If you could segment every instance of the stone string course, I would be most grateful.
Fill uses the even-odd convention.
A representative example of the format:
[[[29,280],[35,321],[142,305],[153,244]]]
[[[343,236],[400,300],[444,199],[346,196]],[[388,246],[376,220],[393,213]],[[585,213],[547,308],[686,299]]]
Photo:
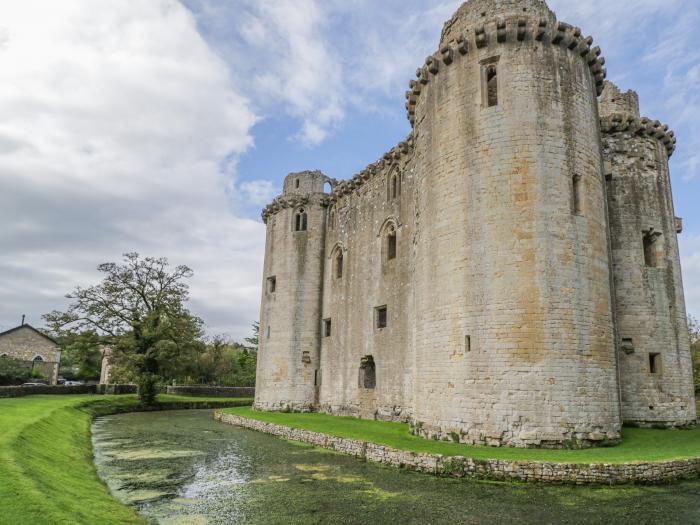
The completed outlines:
[[[696,478],[700,472],[700,458],[659,462],[648,462],[613,464],[582,464],[554,463],[538,461],[481,460],[460,456],[453,456],[405,451],[364,441],[332,436],[322,433],[297,429],[224,413],[216,410],[213,417],[218,421],[295,441],[305,442],[315,446],[336,451],[369,461],[429,474],[446,477],[482,479],[508,481],[520,481],[574,484],[603,484],[612,485],[636,483],[640,484],[655,483]]]

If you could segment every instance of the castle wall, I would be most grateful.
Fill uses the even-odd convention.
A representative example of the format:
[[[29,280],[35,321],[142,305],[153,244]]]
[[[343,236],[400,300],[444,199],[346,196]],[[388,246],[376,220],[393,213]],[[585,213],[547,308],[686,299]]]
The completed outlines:
[[[338,414],[348,414],[371,418],[406,420],[410,414],[413,372],[412,365],[412,326],[411,306],[413,288],[411,268],[414,227],[414,181],[408,155],[398,159],[392,159],[376,169],[371,179],[359,189],[340,197],[329,209],[329,226],[326,238],[323,308],[323,319],[331,319],[331,336],[322,338],[322,368],[324,372],[320,398],[322,410]],[[373,388],[365,388],[360,381],[362,358],[371,357],[375,366],[376,384]],[[376,307],[387,307],[387,327],[378,329]],[[387,236],[392,228],[396,235],[396,257],[389,258]],[[342,250],[344,267],[342,278],[333,270],[338,250]]]
[[[260,320],[259,349],[257,369],[255,408],[268,410],[311,410],[318,402],[317,384],[319,383],[321,298],[327,197],[322,191],[326,178],[321,172],[306,172],[287,176],[283,197],[277,201],[277,210],[267,218],[267,232]],[[297,231],[296,216],[302,209],[306,215],[304,230]]]
[[[609,85],[601,102],[601,112],[603,116],[603,143],[609,173],[608,188],[616,297],[616,307],[620,341],[620,369],[623,417],[626,423],[641,425],[682,426],[694,423],[696,418],[687,323],[668,161],[674,145],[666,128],[657,123],[640,120],[636,93],[620,93],[615,86]],[[645,237],[648,251],[645,257]]]
[[[442,45],[459,45],[458,34],[472,38],[484,22],[484,45],[469,39],[467,54],[455,54],[454,63],[439,70],[422,89],[415,108],[415,148],[417,180],[416,325],[415,431],[427,437],[449,437],[465,442],[530,446],[573,440],[587,442],[619,438],[620,425],[613,332],[607,236],[595,81],[585,60],[565,47],[529,36],[517,41],[517,21],[505,18],[503,41],[499,43],[497,21],[490,18],[470,26],[477,4],[468,3],[447,25]],[[487,107],[482,69],[496,63],[498,74],[498,105]],[[572,213],[573,176],[579,176],[585,207],[581,214]],[[531,29],[547,14],[517,13]]]
[[[408,117],[414,129],[407,139],[352,179],[334,183],[330,196],[322,191],[327,178],[317,171],[288,175],[282,195],[263,211],[267,232],[255,408],[267,410],[316,410],[359,417],[410,421],[413,432],[425,437],[494,445],[531,446],[589,445],[619,439],[622,420],[639,424],[683,425],[695,422],[686,322],[668,167],[675,139],[661,124],[616,115],[638,115],[638,98],[609,88],[600,103],[605,118],[599,119],[597,96],[604,90],[604,60],[579,29],[558,21],[542,0],[470,0],[445,24],[439,51],[427,58],[406,94]],[[645,256],[659,259],[653,268],[646,268],[642,233],[654,234]],[[293,231],[301,206],[309,217],[306,232]],[[649,374],[650,354],[660,354],[657,373]],[[389,257],[388,233],[396,237],[396,253]],[[604,173],[613,173],[606,192]]]

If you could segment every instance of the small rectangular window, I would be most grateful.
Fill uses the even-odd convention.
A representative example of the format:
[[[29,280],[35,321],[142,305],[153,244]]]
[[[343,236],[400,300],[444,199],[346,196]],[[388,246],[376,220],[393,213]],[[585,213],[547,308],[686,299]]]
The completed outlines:
[[[465,338],[465,352],[471,352],[471,337],[468,335],[466,335]]]
[[[323,322],[323,333],[324,337],[330,337],[332,332],[332,323],[330,318],[328,319],[324,319]]]
[[[383,306],[375,308],[375,322],[376,328],[381,329],[387,327],[387,306]]]
[[[392,260],[396,258],[397,244],[396,232],[389,234],[387,241],[387,260]]]
[[[658,353],[649,353],[649,372],[652,374],[661,374],[661,355]]]
[[[269,339],[270,337],[271,329],[270,331],[270,326],[268,325],[266,329],[266,338]]]
[[[572,195],[572,213],[575,215],[583,215],[582,190],[582,179],[580,175],[574,175],[572,183],[573,188]]]
[[[267,279],[267,289],[268,293],[275,293],[276,291],[276,276],[272,276]]]
[[[320,386],[321,384],[321,371],[318,369],[315,370],[314,381],[314,385],[316,386]]]

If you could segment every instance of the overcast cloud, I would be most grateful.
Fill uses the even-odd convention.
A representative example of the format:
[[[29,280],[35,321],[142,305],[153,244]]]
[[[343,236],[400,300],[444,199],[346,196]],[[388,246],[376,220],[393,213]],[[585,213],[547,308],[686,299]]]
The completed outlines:
[[[307,157],[310,149],[319,160],[329,155],[323,147],[335,137],[343,136],[352,150],[354,137],[342,135],[347,128],[369,126],[377,115],[402,114],[403,91],[416,68],[436,48],[442,24],[461,3],[450,0],[106,0],[98,4],[90,0],[25,0],[0,4],[0,329],[15,326],[24,312],[38,326],[43,313],[67,305],[63,295],[77,285],[95,282],[98,263],[117,260],[126,251],[169,257],[174,264],[188,264],[196,271],[192,284],[192,309],[208,323],[208,331],[244,338],[258,313],[264,233],[258,210],[278,193],[284,173],[261,173],[254,164],[244,171],[237,166],[254,152],[267,157],[278,154],[274,143],[255,151],[256,124],[273,119],[290,132],[281,138]],[[700,19],[700,7],[680,0],[638,0],[630,2],[550,0],[559,18],[582,27],[603,48],[612,80],[640,92],[643,113],[670,123],[681,141],[672,163],[679,215],[685,215],[686,234],[681,237],[687,299],[691,311],[700,314],[700,213],[693,208],[700,182],[700,57],[693,36]],[[371,162],[384,151],[379,147],[365,162]]]
[[[229,68],[198,34],[191,12],[172,0],[109,0],[96,9],[92,0],[4,2],[0,10],[0,179],[3,185],[0,194],[0,270],[1,324],[8,329],[26,312],[31,322],[40,324],[40,314],[65,305],[61,297],[76,285],[94,282],[97,263],[118,259],[126,251],[169,256],[173,263],[189,264],[196,272],[192,285],[193,310],[207,320],[211,330],[244,333],[255,316],[264,229],[261,223],[236,211],[235,202],[246,201],[246,191],[258,204],[265,189],[252,184],[235,188],[235,159],[252,145],[251,129],[256,119],[248,101],[234,89]]]

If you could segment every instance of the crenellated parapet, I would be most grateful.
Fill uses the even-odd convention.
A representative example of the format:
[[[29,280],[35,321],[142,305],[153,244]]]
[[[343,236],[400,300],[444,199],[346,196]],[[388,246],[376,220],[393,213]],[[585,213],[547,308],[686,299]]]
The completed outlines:
[[[409,91],[405,93],[408,118],[412,126],[415,124],[415,109],[422,91],[441,70],[454,64],[460,58],[472,53],[476,49],[481,49],[510,42],[519,43],[535,41],[545,45],[561,46],[578,55],[586,61],[595,81],[596,95],[600,96],[604,90],[607,71],[604,66],[605,58],[601,56],[601,48],[593,46],[593,37],[584,37],[581,29],[563,22],[555,22],[544,18],[536,23],[527,18],[517,18],[509,19],[499,18],[477,26],[474,30],[468,30],[457,36],[449,37],[436,53],[427,57],[424,65],[416,70],[416,78],[409,81]]]
[[[331,201],[329,195],[315,194],[293,194],[291,195],[282,195],[276,198],[267,206],[263,210],[261,215],[264,223],[267,223],[268,218],[272,215],[277,213],[282,210],[290,208],[296,208],[301,206],[316,205],[323,207],[328,207]]]
[[[673,131],[666,125],[657,120],[652,120],[645,117],[635,117],[628,114],[615,114],[601,118],[601,130],[603,134],[629,133],[640,136],[648,136],[657,139],[665,146],[669,159],[675,151],[677,140]]]
[[[335,203],[341,198],[356,191],[376,176],[382,174],[385,169],[412,155],[414,146],[413,133],[410,133],[407,138],[382,156],[379,160],[371,164],[348,180],[338,182],[333,186],[333,190],[330,196],[330,202]]]

